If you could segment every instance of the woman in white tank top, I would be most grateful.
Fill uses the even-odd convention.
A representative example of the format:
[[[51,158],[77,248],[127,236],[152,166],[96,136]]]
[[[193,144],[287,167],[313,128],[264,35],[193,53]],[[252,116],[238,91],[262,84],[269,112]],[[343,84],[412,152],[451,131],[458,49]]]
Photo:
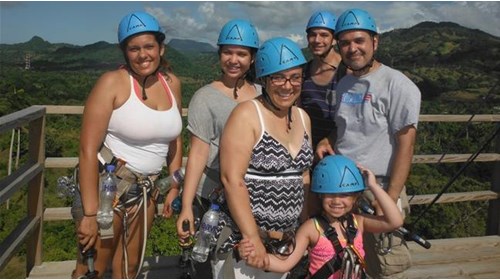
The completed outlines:
[[[102,144],[110,150],[112,155],[123,162],[126,170],[145,178],[156,178],[166,161],[170,175],[182,165],[181,114],[181,87],[179,79],[174,75],[162,57],[165,51],[164,34],[156,19],[145,12],[135,12],[129,14],[122,19],[118,28],[118,39],[126,61],[126,66],[103,74],[95,85],[86,101],[80,138],[79,179],[83,209],[83,217],[77,222],[77,235],[80,247],[84,252],[95,247],[95,269],[98,273],[97,277],[102,278],[108,264],[112,263],[112,278],[137,278],[143,256],[141,252],[152,224],[156,201],[153,187],[149,188],[146,201],[142,200],[142,204],[127,204],[123,213],[115,208],[111,238],[105,239],[100,236],[96,216],[99,205],[99,163],[98,154]],[[172,212],[169,206],[178,193],[179,186],[174,185],[165,200],[164,216],[171,216]],[[73,278],[84,276],[88,269],[79,257]],[[123,220],[125,218],[128,236],[124,236]],[[136,196],[140,200],[146,188],[136,188],[143,191]],[[131,185],[136,187],[142,183],[137,182]]]

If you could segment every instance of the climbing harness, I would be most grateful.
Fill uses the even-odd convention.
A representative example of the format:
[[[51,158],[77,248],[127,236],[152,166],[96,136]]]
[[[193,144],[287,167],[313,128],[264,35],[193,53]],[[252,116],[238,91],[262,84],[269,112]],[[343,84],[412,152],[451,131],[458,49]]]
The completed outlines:
[[[331,242],[336,252],[335,256],[324,264],[317,272],[309,277],[312,279],[324,279],[328,278],[335,273],[340,272],[340,278],[356,279],[367,278],[367,275],[365,271],[366,265],[364,259],[354,245],[354,240],[357,234],[357,229],[354,222],[353,214],[349,214],[339,219],[340,224],[346,233],[347,239],[347,245],[342,247],[338,238],[338,235],[334,227],[331,226],[327,218],[322,215],[317,216],[316,218],[324,232],[324,234]],[[344,222],[347,222],[347,227],[344,227]]]
[[[141,271],[145,254],[147,239],[147,227],[148,219],[147,214],[148,198],[157,198],[158,192],[154,186],[154,182],[158,178],[159,174],[147,175],[143,175],[130,170],[125,166],[125,162],[113,156],[110,150],[102,144],[102,146],[99,153],[105,163],[99,162],[99,172],[101,173],[104,169],[105,165],[110,164],[116,165],[115,174],[119,180],[117,187],[117,194],[113,204],[114,210],[122,219],[122,224],[123,230],[122,241],[124,258],[123,265],[123,269],[125,278],[129,278],[128,265],[128,253],[127,246],[130,236],[129,225],[138,215],[142,206],[144,216],[143,233],[143,241],[139,265],[134,279],[138,276]],[[78,179],[78,166],[77,164],[72,178],[76,183],[75,198],[72,212],[74,220],[81,219],[82,209]],[[100,229],[100,233],[101,239],[112,238],[113,234],[112,227],[107,230]]]
[[[124,265],[125,278],[129,278],[128,269],[128,252],[126,244],[128,243],[129,237],[129,223],[135,219],[139,213],[138,209],[143,208],[143,222],[144,220],[143,229],[143,242],[140,261],[138,269],[134,278],[137,278],[142,268],[145,252],[147,240],[147,205],[148,197],[151,196],[152,190],[154,185],[153,182],[156,178],[153,179],[152,176],[145,176],[134,174],[136,173],[129,171],[133,174],[137,176],[135,186],[128,182],[130,190],[121,197],[114,208],[115,211],[121,214],[123,231],[122,239],[124,258],[123,267]],[[126,181],[123,179],[118,185],[119,190],[121,182]]]

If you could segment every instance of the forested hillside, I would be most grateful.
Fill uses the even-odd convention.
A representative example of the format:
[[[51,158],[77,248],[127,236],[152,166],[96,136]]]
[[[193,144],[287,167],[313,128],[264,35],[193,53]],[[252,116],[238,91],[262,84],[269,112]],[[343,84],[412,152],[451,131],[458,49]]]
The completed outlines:
[[[453,23],[439,23],[423,22],[411,28],[395,30],[382,34],[377,57],[383,63],[401,70],[417,84],[423,95],[421,114],[500,114],[500,87],[494,88],[500,76],[500,39],[478,30],[468,29]],[[33,105],[83,105],[87,95],[97,78],[105,71],[119,67],[124,61],[117,45],[104,42],[83,46],[76,46],[68,44],[52,44],[39,37],[33,37],[29,42],[10,45],[0,44],[0,117]],[[189,41],[174,41],[167,47],[166,58],[182,82],[183,107],[187,107],[191,97],[196,90],[220,75],[216,49],[211,50],[206,44]],[[483,235],[487,208],[483,202],[435,205],[422,221],[415,225],[415,230],[428,238],[438,238]],[[423,123],[419,125],[416,154],[471,153],[479,148],[495,127],[491,124]],[[46,123],[46,156],[51,157],[74,157],[78,155],[78,141],[81,116],[48,116]],[[414,166],[407,186],[409,195],[436,193],[451,179],[461,166],[457,164],[420,164]],[[76,253],[72,222],[44,223],[44,261],[74,259]],[[157,221],[148,246],[148,254],[179,254],[172,221]],[[490,189],[491,163],[472,164],[448,191],[471,191],[472,185],[479,190]],[[24,194],[19,194],[12,199],[9,210],[4,205],[0,205],[0,241],[7,233],[19,219],[26,207]],[[58,176],[70,174],[70,170],[46,170],[44,207],[61,207],[70,205],[70,199],[59,199],[55,194],[55,183]],[[4,177],[7,172],[8,152],[11,139],[10,135],[0,135],[0,176]],[[21,133],[21,156],[27,152],[27,133]],[[413,214],[405,221],[411,225],[414,218],[422,211],[422,207],[413,207]],[[184,131],[185,149],[187,153],[187,137]],[[27,56],[30,62],[29,69],[25,69]],[[494,148],[491,143],[486,150],[491,152]]]

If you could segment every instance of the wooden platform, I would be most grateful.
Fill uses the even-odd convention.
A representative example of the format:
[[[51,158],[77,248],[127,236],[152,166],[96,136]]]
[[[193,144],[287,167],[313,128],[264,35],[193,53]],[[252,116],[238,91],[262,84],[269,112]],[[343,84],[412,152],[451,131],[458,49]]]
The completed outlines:
[[[410,242],[410,248],[412,256],[413,265],[407,274],[408,278],[465,278],[469,279],[486,278],[500,278],[500,236],[485,236],[481,237],[460,238],[431,240],[432,247],[428,250],[421,247],[413,242]]]
[[[411,252],[413,261],[413,265],[407,273],[408,278],[459,278],[466,279],[487,278],[496,279],[500,278],[500,236],[485,236],[479,237],[430,240],[432,247],[428,250],[421,247],[413,242],[409,242]],[[170,257],[146,258],[144,266],[144,273],[138,278],[159,279],[177,279],[181,277],[182,271],[178,266],[179,255]],[[34,268],[31,272],[29,278],[36,279],[45,279],[49,278],[56,279],[70,278],[71,272],[75,265],[75,261],[64,261],[62,262],[48,262]]]

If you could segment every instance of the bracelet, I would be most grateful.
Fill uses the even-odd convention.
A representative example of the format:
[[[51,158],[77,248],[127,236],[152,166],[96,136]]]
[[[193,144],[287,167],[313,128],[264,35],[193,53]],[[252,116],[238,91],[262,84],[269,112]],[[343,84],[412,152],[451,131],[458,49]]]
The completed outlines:
[[[85,214],[82,216],[88,217],[96,217],[97,215],[98,214],[94,214],[88,215],[84,213]]]

